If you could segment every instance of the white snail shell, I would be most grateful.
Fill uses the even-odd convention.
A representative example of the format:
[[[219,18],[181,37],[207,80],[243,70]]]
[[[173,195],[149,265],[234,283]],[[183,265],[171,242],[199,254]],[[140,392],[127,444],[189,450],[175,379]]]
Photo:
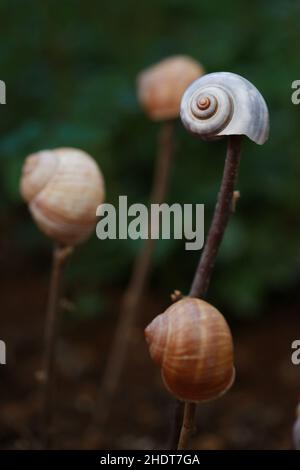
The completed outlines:
[[[248,80],[236,74],[227,72],[221,72],[208,74],[196,80],[188,87],[183,96],[181,103],[181,118],[184,125],[189,132],[198,136],[204,140],[212,140],[221,136],[236,135],[245,135],[254,142],[261,145],[268,139],[269,133],[269,115],[267,106],[265,100],[255,86],[251,84]]]
[[[29,204],[30,211],[39,228],[47,235],[60,243],[73,246],[86,240],[94,229],[96,222],[96,207],[103,202],[105,193],[103,175],[93,158],[83,151],[72,148],[59,148],[57,149],[40,151],[27,157],[23,169],[21,181],[21,193],[23,197]]]
[[[187,56],[181,55],[176,55],[163,60],[141,72],[137,80],[139,100],[150,118],[157,121],[177,118],[180,113],[180,104],[183,94],[186,89],[196,78],[200,77],[204,74],[204,70],[201,64],[195,60]]]

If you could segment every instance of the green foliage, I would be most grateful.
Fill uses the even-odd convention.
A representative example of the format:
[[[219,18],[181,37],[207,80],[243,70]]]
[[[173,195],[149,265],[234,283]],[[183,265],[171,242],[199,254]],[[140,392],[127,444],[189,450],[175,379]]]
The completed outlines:
[[[117,0],[105,3],[94,0],[38,1],[1,1],[0,78],[7,83],[7,106],[1,106],[0,175],[1,192],[0,209],[2,214],[18,214],[21,203],[18,188],[21,166],[26,155],[39,149],[65,145],[81,147],[92,154],[100,164],[106,179],[108,201],[116,201],[119,194],[127,194],[130,202],[147,200],[152,174],[158,125],[149,122],[138,105],[135,87],[136,74],[143,68],[170,54],[185,53],[201,61],[209,72],[227,70],[244,75],[260,89],[268,102],[271,118],[271,139],[263,148],[250,143],[244,145],[239,186],[242,195],[235,218],[231,224],[223,244],[211,293],[219,303],[225,302],[241,313],[258,310],[270,290],[294,283],[299,272],[300,252],[299,234],[300,216],[299,180],[300,168],[299,148],[300,109],[291,104],[291,82],[299,77],[299,59],[298,55],[300,7],[298,0],[255,0],[250,2],[235,0],[209,2],[198,0],[156,0],[145,2]],[[204,143],[193,140],[178,122],[176,163],[169,201],[206,203],[206,227],[210,220],[223,167],[225,143]],[[95,238],[80,249],[72,265],[72,279],[96,286],[101,280],[112,284],[125,283],[129,276],[131,263],[141,244],[130,241],[99,241]],[[187,289],[194,272],[198,255],[184,252],[184,243],[162,241],[158,246],[154,278],[166,294],[175,287]],[[43,237],[33,230],[30,217],[15,217],[13,237],[34,255],[44,243]],[[35,243],[30,244],[28,240],[32,233]]]

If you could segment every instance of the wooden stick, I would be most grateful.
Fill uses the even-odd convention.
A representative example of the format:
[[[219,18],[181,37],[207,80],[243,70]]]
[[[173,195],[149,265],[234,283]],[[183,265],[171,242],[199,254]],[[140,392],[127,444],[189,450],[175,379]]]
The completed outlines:
[[[151,238],[151,226],[148,226],[148,233],[149,237],[145,242],[135,261],[130,281],[126,291],[124,295],[119,319],[108,358],[102,382],[99,396],[100,400],[96,412],[96,420],[103,425],[108,418],[119,384],[122,372],[126,359],[133,326],[136,320],[141,300],[151,269],[156,240]],[[153,183],[153,187],[150,200],[151,204],[160,204],[164,202],[168,188],[174,151],[174,130],[175,124],[172,120],[163,124],[158,142],[158,154]]]
[[[67,246],[55,245],[53,249],[53,259],[51,276],[49,294],[45,324],[44,347],[44,364],[42,377],[43,387],[43,406],[42,410],[43,416],[43,426],[42,433],[43,447],[50,448],[52,443],[53,408],[53,402],[55,362],[55,349],[57,338],[57,321],[58,305],[61,287],[61,282],[64,268],[66,261],[73,251],[73,247]]]
[[[208,233],[207,238],[193,281],[189,294],[192,297],[204,298],[207,292],[219,250],[222,241],[231,215],[233,211],[233,203],[236,199],[234,191],[239,169],[242,136],[230,136],[228,139],[228,145],[222,181],[211,225]],[[179,440],[178,449],[186,449],[188,445],[193,428],[196,410],[196,405],[192,403],[177,404],[177,408],[184,407],[183,422],[180,433],[178,427],[178,419],[174,419],[172,434],[174,439],[180,435]],[[173,450],[174,442],[171,441],[170,446]],[[176,410],[177,417],[181,411]]]

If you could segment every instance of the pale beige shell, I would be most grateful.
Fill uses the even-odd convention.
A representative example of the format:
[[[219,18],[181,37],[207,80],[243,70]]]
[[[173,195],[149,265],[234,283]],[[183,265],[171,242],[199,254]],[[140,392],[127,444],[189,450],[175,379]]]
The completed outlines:
[[[57,149],[40,151],[27,157],[23,169],[21,181],[21,193],[23,197],[29,204],[30,211],[39,228],[47,235],[60,243],[73,246],[86,240],[91,234],[95,227],[96,221],[96,208],[103,202],[105,192],[103,176],[99,168],[93,158],[83,151],[72,148],[59,148]]]
[[[138,86],[138,95],[140,102],[149,116],[153,120],[166,120],[176,118],[180,115],[180,103],[184,92],[189,85],[195,80],[204,74],[204,70],[201,64],[189,57],[177,55],[166,59],[147,69],[139,74],[137,82]]]
[[[231,333],[226,320],[218,310],[203,300],[187,297],[170,306],[164,313],[156,317],[145,330],[146,339],[149,345],[150,354],[153,360],[160,365],[163,379],[167,388],[179,399],[192,402],[200,402],[214,399],[226,392],[234,382],[235,372],[233,364],[233,345]]]

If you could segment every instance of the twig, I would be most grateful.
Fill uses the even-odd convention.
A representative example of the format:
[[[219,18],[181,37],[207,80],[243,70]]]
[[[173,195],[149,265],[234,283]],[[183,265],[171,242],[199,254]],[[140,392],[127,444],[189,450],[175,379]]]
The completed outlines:
[[[150,273],[155,244],[156,240],[151,238],[151,225],[148,229],[149,238],[145,242],[140,252],[135,261],[130,281],[124,296],[122,304],[121,311],[104,374],[101,386],[99,401],[96,412],[96,419],[104,425],[110,413],[111,406],[117,391],[123,367],[125,362],[133,325],[137,316],[138,308]],[[153,204],[160,204],[164,202],[168,188],[171,170],[174,150],[174,122],[168,121],[163,124],[158,142],[158,154],[155,171],[153,186],[150,201]]]
[[[235,185],[238,173],[241,149],[241,136],[232,136],[228,138],[228,145],[222,181],[214,214],[205,245],[197,268],[189,295],[193,297],[203,298],[206,294],[211,278],[213,270],[221,243],[231,214],[232,203]]]
[[[194,403],[186,403],[184,407],[184,413],[182,426],[180,434],[178,446],[178,450],[182,450],[186,449],[189,443],[189,440],[194,428],[194,419],[196,412],[196,404]]]
[[[55,245],[53,249],[53,259],[51,276],[49,293],[46,317],[45,325],[44,348],[44,364],[42,377],[43,387],[43,406],[42,410],[43,426],[42,432],[43,446],[48,449],[51,445],[51,436],[53,420],[53,403],[54,373],[55,351],[57,336],[57,315],[63,269],[67,259],[72,253],[72,247],[67,246]]]
[[[239,166],[241,150],[241,136],[229,136],[228,142],[227,152],[221,186],[211,225],[208,233],[207,238],[194,278],[189,294],[192,297],[204,298],[207,292],[218,253],[232,210],[232,202],[234,199],[234,189],[237,178]],[[196,405],[193,403],[182,403],[176,407],[184,407],[184,415],[183,424],[180,433],[178,427],[178,419],[174,419],[174,428],[171,433],[174,439],[180,434],[179,440],[178,449],[186,449],[193,429],[196,410]],[[174,440],[169,446],[173,449],[175,446]],[[177,408],[176,414],[178,417],[179,413]]]

